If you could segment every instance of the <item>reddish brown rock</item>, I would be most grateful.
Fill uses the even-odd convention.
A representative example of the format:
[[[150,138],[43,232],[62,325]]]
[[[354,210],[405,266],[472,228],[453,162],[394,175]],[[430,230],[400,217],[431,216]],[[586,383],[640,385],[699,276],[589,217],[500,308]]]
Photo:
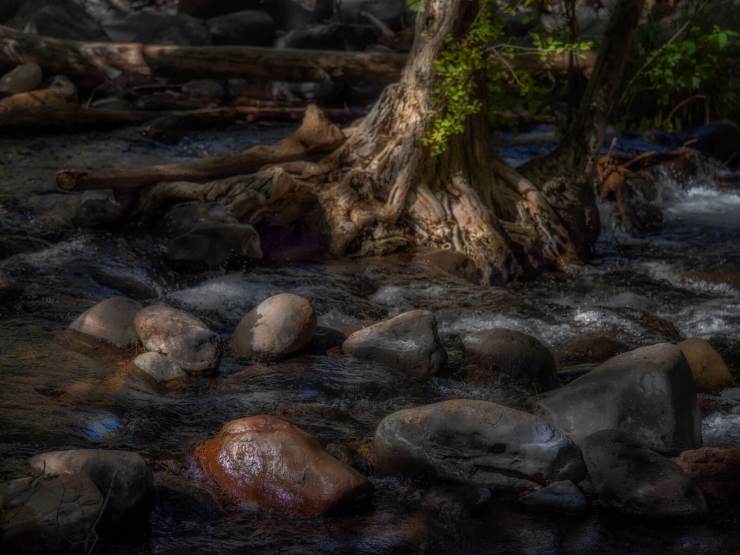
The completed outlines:
[[[364,476],[325,452],[314,438],[286,421],[270,416],[263,415],[234,420],[225,425],[218,436],[199,445],[196,449],[196,459],[207,476],[213,479],[227,496],[237,501],[252,502],[263,508],[301,514],[319,514],[344,503],[364,497],[369,490],[369,484]]]
[[[563,345],[556,353],[556,358],[559,365],[564,366],[591,363],[600,363],[629,350],[628,346],[622,342],[608,335],[596,333],[587,333],[589,334],[579,335],[574,337]]]
[[[716,500],[725,500],[729,501],[740,499],[740,448],[717,448],[706,447],[683,452],[675,461],[681,468],[695,483],[706,497]]]

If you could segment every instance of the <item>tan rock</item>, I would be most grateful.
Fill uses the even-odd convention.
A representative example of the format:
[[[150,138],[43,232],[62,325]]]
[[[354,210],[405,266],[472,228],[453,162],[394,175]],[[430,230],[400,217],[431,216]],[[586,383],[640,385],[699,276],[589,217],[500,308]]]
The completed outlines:
[[[706,341],[702,339],[688,339],[677,344],[687,360],[695,381],[697,389],[705,391],[717,391],[724,388],[733,386],[735,382],[726,363],[718,352]]]

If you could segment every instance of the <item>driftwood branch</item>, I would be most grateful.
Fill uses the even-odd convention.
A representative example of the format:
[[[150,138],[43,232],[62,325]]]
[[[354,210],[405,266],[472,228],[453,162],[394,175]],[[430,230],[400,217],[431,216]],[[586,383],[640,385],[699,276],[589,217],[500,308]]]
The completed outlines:
[[[341,131],[329,122],[316,106],[309,106],[299,130],[275,145],[253,147],[242,153],[229,156],[211,157],[192,162],[164,164],[145,167],[136,166],[105,169],[64,169],[57,172],[56,181],[59,188],[66,191],[97,189],[135,189],[165,181],[187,181],[199,183],[240,174],[254,173],[266,166],[301,160],[308,160],[337,148],[344,142],[345,137]]]
[[[321,81],[327,79],[382,83],[390,83],[398,81],[406,61],[406,55],[397,53],[325,51],[233,46],[215,46],[197,47],[154,45],[133,43],[93,43],[64,40],[23,33],[0,25],[0,63],[10,65],[34,62],[50,72],[72,75],[94,76],[115,79],[124,75],[142,80],[149,80],[155,77],[200,78],[219,78],[234,77],[286,81]],[[567,55],[553,56],[543,62],[537,54],[524,53],[511,62],[514,67],[565,73],[569,70]],[[582,69],[588,69],[593,63],[592,57],[587,56],[577,62]]]

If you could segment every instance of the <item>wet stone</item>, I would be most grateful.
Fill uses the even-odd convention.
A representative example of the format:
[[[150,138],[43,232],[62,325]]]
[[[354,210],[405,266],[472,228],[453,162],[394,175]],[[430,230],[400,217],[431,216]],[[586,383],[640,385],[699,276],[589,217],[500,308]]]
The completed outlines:
[[[140,355],[135,358],[133,362],[134,366],[140,371],[159,383],[185,378],[187,375],[177,363],[162,354],[154,352],[148,352]]]

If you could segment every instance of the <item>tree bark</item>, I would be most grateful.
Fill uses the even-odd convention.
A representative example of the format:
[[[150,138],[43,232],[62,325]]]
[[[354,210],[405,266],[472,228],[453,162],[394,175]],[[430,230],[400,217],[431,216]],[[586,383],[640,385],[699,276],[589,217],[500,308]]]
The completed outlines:
[[[190,78],[223,78],[234,77],[286,81],[322,81],[326,79],[361,82],[392,83],[399,79],[407,59],[405,54],[369,52],[346,52],[230,46],[196,47],[153,45],[130,43],[89,43],[57,39],[27,34],[0,25],[0,63],[11,65],[35,62],[49,72],[115,79],[125,75],[134,79],[147,80],[157,77]],[[523,55],[513,63],[519,67],[545,70],[561,73],[567,71],[567,59],[563,56],[553,56],[545,62],[532,55]],[[589,67],[589,60],[583,60],[583,68]]]

